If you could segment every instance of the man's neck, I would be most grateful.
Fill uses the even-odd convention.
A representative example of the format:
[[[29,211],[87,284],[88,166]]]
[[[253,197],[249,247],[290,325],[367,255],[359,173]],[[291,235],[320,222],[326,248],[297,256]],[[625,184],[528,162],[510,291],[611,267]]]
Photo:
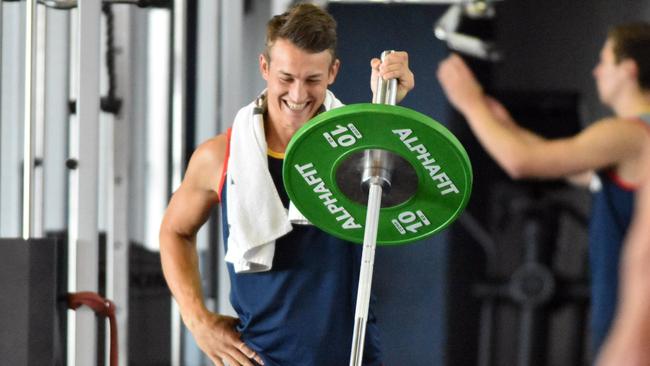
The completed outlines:
[[[263,115],[265,134],[268,148],[276,152],[281,153],[285,152],[287,146],[293,136],[301,126],[294,126],[287,124],[283,124],[274,120],[270,115],[269,111],[267,109]],[[323,106],[321,106],[314,116],[310,117],[312,118],[325,110]]]
[[[264,126],[267,145],[270,150],[280,153],[284,153],[292,137],[298,129],[294,127],[281,125],[273,122],[267,111],[264,115]]]
[[[641,115],[642,114],[650,113],[650,92],[640,93],[639,91],[625,96],[621,96],[616,103],[613,104],[612,108],[618,117],[628,118]]]

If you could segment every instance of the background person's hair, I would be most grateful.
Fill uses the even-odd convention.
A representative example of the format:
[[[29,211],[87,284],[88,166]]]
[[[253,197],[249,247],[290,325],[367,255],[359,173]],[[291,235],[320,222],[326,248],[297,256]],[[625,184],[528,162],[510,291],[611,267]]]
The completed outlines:
[[[282,14],[274,16],[267,24],[266,44],[264,55],[267,61],[271,62],[270,55],[270,51],[272,47],[277,39],[284,39],[289,41],[297,47],[310,53],[319,53],[328,49],[332,56],[332,63],[336,58],[336,47],[337,43],[336,26],[336,22],[329,13],[315,5],[307,3],[300,3],[292,7],[286,12]]]
[[[635,22],[618,25],[611,27],[608,33],[608,38],[613,41],[613,52],[615,57],[615,61],[619,62],[626,59],[631,59],[636,62],[639,72],[638,78],[639,86],[645,90],[650,91],[650,23],[644,22]]]

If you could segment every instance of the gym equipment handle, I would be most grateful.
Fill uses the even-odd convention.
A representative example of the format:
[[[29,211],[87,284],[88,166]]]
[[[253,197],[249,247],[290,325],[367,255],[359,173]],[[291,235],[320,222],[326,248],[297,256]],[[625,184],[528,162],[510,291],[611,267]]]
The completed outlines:
[[[116,308],[113,302],[100,296],[99,294],[85,291],[86,292],[69,293],[67,296],[67,304],[69,309],[76,310],[83,305],[87,306],[92,309],[97,316],[103,318],[108,318],[109,322],[110,336],[110,366],[118,366],[118,340],[116,316],[115,312]]]

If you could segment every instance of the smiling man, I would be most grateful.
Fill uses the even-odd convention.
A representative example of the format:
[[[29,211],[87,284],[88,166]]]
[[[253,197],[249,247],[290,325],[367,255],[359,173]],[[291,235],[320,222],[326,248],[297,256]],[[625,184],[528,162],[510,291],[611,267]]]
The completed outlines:
[[[286,148],[293,134],[316,114],[342,105],[327,88],[336,80],[340,62],[336,56],[336,23],[328,13],[314,5],[300,4],[270,20],[267,27],[266,49],[259,59],[259,67],[267,87],[253,102],[240,110],[234,120],[232,128],[200,145],[191,158],[183,182],[170,201],[160,230],[160,252],[165,277],[180,309],[183,320],[201,348],[215,365],[296,365],[327,366],[348,364],[350,354],[361,247],[333,237],[311,225],[297,225],[282,180],[282,160]],[[230,300],[239,318],[212,313],[206,308],[202,294],[195,240],[197,231],[206,221],[213,206],[221,203],[225,247],[231,286]],[[371,60],[371,88],[378,77],[398,79],[398,102],[414,85],[414,78],[408,66],[408,55],[403,52],[393,52],[382,63],[377,59]],[[377,326],[371,308],[365,340],[364,365],[381,365],[381,353]]]

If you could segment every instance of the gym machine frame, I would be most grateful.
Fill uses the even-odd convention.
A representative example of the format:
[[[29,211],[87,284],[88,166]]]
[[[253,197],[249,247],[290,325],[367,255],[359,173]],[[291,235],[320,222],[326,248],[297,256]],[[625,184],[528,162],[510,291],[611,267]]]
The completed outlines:
[[[43,70],[37,68],[37,58],[42,51],[37,49],[37,30],[44,25],[45,15],[38,25],[37,18],[37,5],[66,10],[77,8],[78,22],[73,31],[79,42],[72,45],[72,72],[81,76],[74,76],[71,85],[71,99],[77,99],[75,115],[71,123],[70,157],[68,161],[70,189],[69,240],[68,266],[69,270],[68,291],[73,292],[81,290],[95,292],[98,288],[98,231],[97,227],[98,193],[98,154],[100,98],[99,87],[99,45],[102,4],[130,4],[142,7],[168,7],[174,4],[174,41],[173,140],[182,142],[174,150],[174,178],[182,175],[182,156],[184,136],[185,100],[185,50],[186,46],[185,17],[186,0],[85,0],[80,2],[63,0],[27,0],[25,8],[26,15],[24,137],[22,235],[25,239],[42,236],[38,219],[42,213],[42,207],[35,207],[34,191],[38,184],[42,187],[42,179],[34,175],[35,168],[41,166],[39,156],[34,153],[40,150],[35,141],[42,132],[43,125],[35,125],[35,104],[37,100],[34,83],[35,77],[43,77]],[[95,315],[88,309],[83,308],[68,317],[68,364],[93,364],[96,360],[96,342]],[[176,337],[172,353],[174,364],[180,364],[180,337]],[[126,251],[127,237],[120,237],[121,249]],[[107,276],[114,272],[111,268],[107,268]],[[79,62],[80,55],[84,55],[84,62]],[[114,254],[116,248],[106,248]],[[115,262],[108,258],[108,266]],[[172,332],[180,334],[180,327]],[[114,136],[114,132],[108,130],[109,136]],[[125,354],[121,358],[123,364],[126,359]],[[115,189],[110,194],[119,194]],[[127,323],[121,321],[123,329]],[[118,319],[124,319],[118,312]],[[180,320],[172,323],[180,325]]]

